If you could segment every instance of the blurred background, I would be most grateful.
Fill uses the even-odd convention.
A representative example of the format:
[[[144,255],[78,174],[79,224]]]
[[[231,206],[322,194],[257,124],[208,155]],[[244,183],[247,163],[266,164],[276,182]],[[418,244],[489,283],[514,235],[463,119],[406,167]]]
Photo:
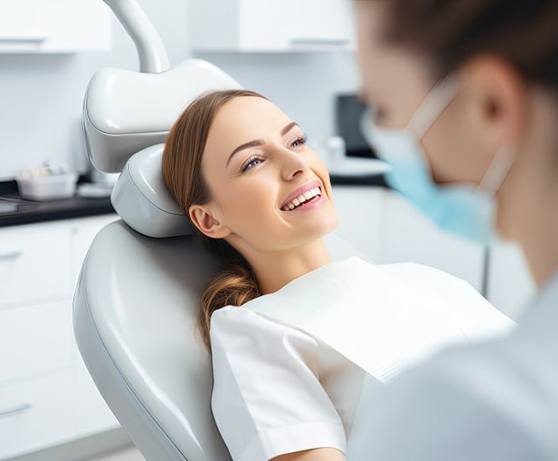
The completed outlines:
[[[96,173],[87,158],[81,128],[82,103],[87,84],[95,71],[106,66],[135,70],[139,69],[134,45],[102,0],[0,0],[0,460],[125,460],[142,459],[98,393],[75,347],[71,319],[72,298],[81,263],[96,232],[117,218],[108,196],[117,176]],[[521,253],[509,244],[483,248],[439,231],[393,191],[387,188],[380,173],[364,165],[361,170],[343,162],[345,158],[373,159],[374,155],[366,146],[356,125],[362,109],[357,96],[359,84],[351,6],[346,0],[138,0],[162,36],[172,65],[191,57],[207,58],[246,87],[265,94],[303,127],[310,141],[329,164],[335,199],[342,221],[338,232],[368,260],[378,263],[413,261],[437,267],[464,278],[500,309],[515,319],[534,291]]]

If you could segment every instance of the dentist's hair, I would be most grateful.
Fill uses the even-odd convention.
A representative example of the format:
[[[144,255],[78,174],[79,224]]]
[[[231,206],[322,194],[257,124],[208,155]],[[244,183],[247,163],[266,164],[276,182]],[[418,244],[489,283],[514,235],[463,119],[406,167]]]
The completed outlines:
[[[201,165],[209,130],[215,115],[221,107],[233,98],[246,96],[265,97],[255,92],[247,90],[218,90],[204,93],[190,103],[172,127],[165,144],[162,163],[162,170],[164,181],[169,191],[188,218],[190,205],[207,203],[210,199],[210,191],[203,177]],[[201,238],[203,245],[209,249],[224,266],[224,270],[210,281],[202,295],[200,303],[199,325],[203,340],[207,348],[211,352],[210,335],[210,319],[213,312],[218,309],[230,305],[239,306],[261,295],[253,270],[243,256],[223,239],[213,239],[206,236],[191,222],[195,237]]]
[[[385,37],[390,42],[405,46],[434,60],[438,67],[438,78],[442,78],[472,57],[479,54],[491,54],[502,58],[512,64],[527,83],[542,85],[553,91],[558,90],[558,1],[552,0],[383,0],[387,7],[388,21]]]

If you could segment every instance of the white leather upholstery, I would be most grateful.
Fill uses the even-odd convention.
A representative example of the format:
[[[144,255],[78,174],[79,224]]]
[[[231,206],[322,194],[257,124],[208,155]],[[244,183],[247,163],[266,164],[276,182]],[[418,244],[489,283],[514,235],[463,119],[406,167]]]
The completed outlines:
[[[204,91],[213,89],[240,88],[239,83],[215,65],[200,59],[189,59],[167,71],[156,74],[143,73],[113,68],[102,69],[95,73],[88,86],[84,101],[83,122],[89,156],[92,163],[99,170],[108,173],[121,171],[125,163],[132,154],[146,147],[163,142],[171,126],[190,101]]]
[[[163,180],[161,169],[161,164],[164,145],[160,144],[146,148],[135,154],[129,159],[117,181],[111,195],[111,201],[115,209],[125,222],[138,232],[151,237],[171,237],[192,234],[191,224],[170,194]]]
[[[208,279],[218,266],[211,256],[193,242],[192,237],[154,239],[140,235],[121,221],[108,224],[95,238],[82,269],[74,301],[74,323],[76,339],[85,362],[98,388],[116,416],[148,461],[218,461],[230,459],[211,417],[210,398],[212,385],[210,356],[204,348],[195,327],[200,295]]]

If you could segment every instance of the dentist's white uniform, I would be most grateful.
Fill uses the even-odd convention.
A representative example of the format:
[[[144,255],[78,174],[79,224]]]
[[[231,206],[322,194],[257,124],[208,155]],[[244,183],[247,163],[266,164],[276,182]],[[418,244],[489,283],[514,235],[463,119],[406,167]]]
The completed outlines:
[[[450,349],[441,353],[427,364],[402,374],[389,385],[377,392],[370,393],[357,418],[355,430],[361,433],[350,451],[349,460],[400,461],[558,461],[558,272],[543,289],[538,299],[529,309],[518,323],[516,330],[505,338],[486,342],[472,347]]]
[[[467,283],[441,271],[416,264],[372,265],[355,256],[314,270],[292,281],[276,292],[255,299],[240,307],[227,306],[214,312],[211,321],[211,337],[214,381],[212,407],[216,423],[234,461],[264,461],[282,454],[320,447],[331,447],[347,453],[354,439],[353,430],[361,399],[375,393],[401,369],[424,358],[447,344],[464,344],[490,336],[509,333],[514,323],[494,308]]]

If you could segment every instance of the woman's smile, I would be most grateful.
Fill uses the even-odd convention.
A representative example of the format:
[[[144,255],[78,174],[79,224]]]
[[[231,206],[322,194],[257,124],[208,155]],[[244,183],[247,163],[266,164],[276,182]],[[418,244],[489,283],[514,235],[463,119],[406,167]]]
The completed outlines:
[[[325,202],[322,183],[317,179],[307,183],[293,191],[282,204],[280,207],[281,211],[287,212],[292,211],[303,211],[313,209],[323,205]]]
[[[291,201],[288,205],[282,208],[281,211],[286,212],[299,212],[311,210],[322,206],[326,203],[326,199],[322,194],[320,187],[315,187],[317,188],[312,189]]]

